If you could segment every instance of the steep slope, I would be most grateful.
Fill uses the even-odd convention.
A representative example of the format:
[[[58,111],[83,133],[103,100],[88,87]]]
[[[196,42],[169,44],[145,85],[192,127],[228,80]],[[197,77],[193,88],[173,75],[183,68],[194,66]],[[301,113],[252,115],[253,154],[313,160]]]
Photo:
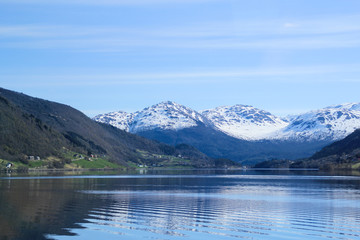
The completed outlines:
[[[70,142],[61,134],[47,125],[42,123],[42,121],[28,114],[23,113],[22,111],[3,97],[0,95],[0,158],[10,160],[21,161],[25,162],[28,156],[39,156],[43,158],[53,155],[59,155],[59,150],[63,147],[71,148]]]
[[[360,152],[360,129],[357,129],[351,134],[345,138],[339,141],[337,141],[325,147],[318,152],[313,155],[310,159],[318,159],[336,155],[338,156],[350,154],[355,152],[356,154]]]
[[[207,118],[219,129],[223,132],[231,136],[241,139],[254,140],[258,140],[266,138],[266,136],[285,127],[289,124],[287,122],[275,116],[268,112],[246,105],[236,105],[234,106],[228,106],[218,107],[214,109],[206,110],[200,112]]]
[[[355,129],[360,128],[360,117],[359,104],[345,104],[343,105],[333,106],[299,115],[293,119],[291,123],[285,128],[273,134],[270,139],[292,140],[301,141],[329,141],[329,142],[341,139],[352,133]]]
[[[341,169],[350,170],[356,169],[360,170],[360,129],[357,129],[352,133],[345,138],[324,147],[313,155],[311,157],[295,161],[283,160],[276,160],[261,162],[254,167],[261,168],[317,168],[325,170]]]
[[[307,167],[318,168],[326,170],[340,169],[351,170],[357,169],[360,170],[360,128],[342,140],[333,143],[325,147],[311,157],[303,160],[297,161],[289,166],[295,168],[302,168]]]
[[[123,111],[116,111],[118,112],[113,112],[105,114],[101,114],[94,117],[93,120],[103,123],[111,125],[119,129],[124,130],[128,132],[130,132],[130,124],[133,122],[134,114],[130,113],[127,113]]]
[[[142,160],[146,160],[146,156],[139,154],[139,150],[158,155],[164,154],[170,150],[175,154],[181,153],[181,150],[140,137],[126,132],[109,125],[96,122],[86,116],[77,110],[69,106],[32,97],[23,94],[0,88],[0,96],[15,104],[24,112],[29,115],[33,116],[52,128],[59,132],[69,141],[74,145],[79,146],[87,150],[88,153],[103,154],[109,156],[111,160],[121,164],[127,166],[129,162],[142,162]],[[204,159],[200,159],[198,165],[205,166],[208,160],[209,165],[213,165],[214,161],[207,157]],[[194,165],[197,165],[196,159],[194,159]],[[195,156],[199,153],[194,152]]]

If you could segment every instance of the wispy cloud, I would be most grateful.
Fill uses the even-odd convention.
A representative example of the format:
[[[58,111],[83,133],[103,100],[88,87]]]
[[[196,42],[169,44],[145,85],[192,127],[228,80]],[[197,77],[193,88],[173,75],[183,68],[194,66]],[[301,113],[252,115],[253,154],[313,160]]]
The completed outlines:
[[[360,15],[347,15],[343,16],[324,16],[319,18],[309,19],[291,19],[287,18],[281,19],[269,19],[261,21],[256,20],[250,21],[243,21],[235,19],[231,21],[198,23],[190,26],[177,27],[163,31],[158,31],[157,34],[165,36],[190,37],[210,37],[225,36],[229,37],[262,36],[283,36],[306,35],[337,34],[341,33],[358,32],[360,31],[360,26],[358,23],[360,20]]]
[[[308,81],[315,82],[331,82],[331,79],[317,78],[313,76],[319,76],[330,75],[336,73],[360,73],[360,62],[359,64],[339,65],[324,65],[282,68],[263,68],[241,69],[221,69],[216,71],[212,70],[193,71],[181,72],[167,72],[157,73],[151,72],[147,73],[111,74],[86,74],[52,75],[0,75],[0,79],[6,79],[8,83],[5,87],[15,87],[19,86],[36,87],[93,86],[110,86],[133,85],[150,85],[197,84],[218,83],[246,81],[252,81],[257,77],[257,81],[266,82],[266,81],[277,82],[295,82],[299,81],[304,82]],[[360,82],[360,79],[349,79],[348,82]],[[346,79],[336,80],[337,81],[347,81]],[[296,79],[290,78],[289,77],[296,76]],[[312,76],[310,79],[305,76]]]
[[[228,38],[262,36],[280,37],[303,36],[316,35],[339,34],[360,33],[360,15],[351,15],[349,16],[326,17],[318,19],[308,19],[304,20],[292,19],[283,19],[260,21],[240,21],[240,20],[193,23],[189,25],[165,27],[160,28],[156,27],[152,28],[151,27],[143,28],[134,27],[130,29],[111,26],[92,26],[60,25],[0,25],[0,36],[7,37],[60,37],[97,36],[101,35],[119,37],[144,36],[156,38],[204,38],[219,37]]]
[[[45,25],[0,25],[0,48],[68,49],[77,51],[112,52],[128,50],[130,48],[148,47],[180,49],[184,48],[195,49],[311,49],[334,48],[347,48],[360,47],[360,24],[360,15],[306,20],[285,19],[262,22],[246,22],[236,21],[200,23],[189,26],[176,26],[159,28],[123,28],[108,26],[97,26],[93,27],[87,26]]]
[[[73,26],[59,25],[41,25],[30,24],[26,25],[0,25],[0,36],[4,38],[16,37],[19,38],[25,38],[27,37],[37,39],[54,39],[58,38],[63,39],[67,39],[77,37],[88,36],[86,37],[94,36],[106,33],[109,34],[113,34],[117,32],[121,32],[124,31],[118,28],[96,27]]]
[[[165,4],[189,4],[205,2],[209,2],[220,1],[218,0],[100,0],[102,1],[96,0],[0,0],[0,3],[17,4],[42,4],[51,5],[58,4],[65,5],[63,4],[70,5],[109,5],[113,6],[120,5],[142,5]],[[223,1],[230,1],[228,0],[220,0]]]
[[[34,39],[10,41],[2,41],[0,48],[17,48],[40,49],[67,49],[73,51],[106,52],[121,52],[137,48],[149,48],[146,50],[153,50],[153,48],[181,49],[266,49],[291,49],[295,50],[302,49],[346,48],[355,48],[360,47],[360,33],[348,34],[324,36],[307,36],[292,38],[276,38],[248,39],[229,38],[215,39],[171,39],[151,38],[141,37],[143,38],[119,37],[104,37],[100,38],[96,37],[84,38],[60,39]]]

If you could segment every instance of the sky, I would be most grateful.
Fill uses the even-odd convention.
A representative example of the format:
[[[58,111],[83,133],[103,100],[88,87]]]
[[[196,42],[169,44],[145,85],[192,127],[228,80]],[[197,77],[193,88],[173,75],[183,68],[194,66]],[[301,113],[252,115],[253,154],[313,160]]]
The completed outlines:
[[[41,98],[66,104],[78,109],[91,117],[103,113],[120,110],[134,112],[163,101],[171,100],[197,110],[210,109],[219,106],[241,104],[251,105],[280,116],[299,113],[341,103],[360,102],[360,0],[167,0],[0,0],[0,87]]]

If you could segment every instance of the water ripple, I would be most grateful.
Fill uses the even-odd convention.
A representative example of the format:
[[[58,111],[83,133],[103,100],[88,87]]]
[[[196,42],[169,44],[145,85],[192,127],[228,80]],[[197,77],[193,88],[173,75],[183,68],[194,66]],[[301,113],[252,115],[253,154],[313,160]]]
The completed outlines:
[[[116,239],[120,237],[126,239],[157,239],[161,240],[186,239],[204,239],[208,240],[229,239],[351,239],[360,239],[360,191],[358,186],[359,178],[303,176],[235,176],[200,176],[172,177],[172,181],[159,181],[165,176],[159,176],[158,182],[154,177],[143,178],[119,179],[107,179],[112,185],[96,185],[98,188],[78,190],[77,193],[102,202],[87,212],[85,223],[80,224],[84,229],[76,228],[68,230],[75,235],[70,239]],[[66,236],[60,236],[48,235],[55,239],[67,239]],[[70,204],[65,211],[77,211]]]
[[[239,199],[222,197],[216,198],[211,195],[193,193],[175,194],[152,192],[104,192],[99,191],[86,193],[99,194],[103,197],[118,201],[109,206],[92,210],[87,219],[92,224],[109,233],[117,233],[128,234],[132,236],[137,232],[152,239],[176,239],[189,236],[193,239],[200,237],[211,239],[230,239],[234,238],[247,239],[280,239],[284,236],[288,239],[322,239],[326,238],[341,239],[354,239],[360,237],[360,230],[359,219],[355,219],[356,214],[360,214],[359,209],[348,208],[334,209],[330,206],[323,205],[323,208],[315,210],[309,201],[297,201],[302,204],[283,201],[273,203],[273,201]]]

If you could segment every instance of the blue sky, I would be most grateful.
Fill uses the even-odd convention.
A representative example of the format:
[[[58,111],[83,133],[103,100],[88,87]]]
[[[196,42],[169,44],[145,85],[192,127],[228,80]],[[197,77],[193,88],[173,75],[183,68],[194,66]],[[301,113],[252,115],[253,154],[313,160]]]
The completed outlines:
[[[90,116],[111,111],[121,110],[132,112],[165,100],[171,100],[198,110],[225,105],[245,104],[264,109],[281,116],[298,113],[331,105],[348,102],[360,102],[360,0],[354,0],[194,0],[0,0],[0,86],[34,96],[71,105]]]

